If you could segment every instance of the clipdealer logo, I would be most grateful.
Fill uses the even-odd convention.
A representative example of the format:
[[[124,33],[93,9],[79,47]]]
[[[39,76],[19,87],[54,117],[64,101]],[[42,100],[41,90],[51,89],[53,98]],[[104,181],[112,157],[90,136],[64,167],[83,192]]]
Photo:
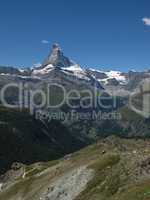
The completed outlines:
[[[114,97],[107,95],[102,95],[104,91],[100,91],[96,86],[93,86],[93,89],[84,89],[80,90],[74,89],[67,90],[62,84],[55,80],[50,80],[49,82],[44,85],[40,85],[38,90],[38,88],[30,87],[32,86],[27,83],[10,83],[3,86],[0,91],[0,100],[2,104],[6,107],[11,108],[18,108],[22,109],[25,108],[29,109],[31,114],[33,114],[35,110],[46,109],[54,109],[61,108],[61,106],[66,105],[71,109],[80,109],[80,108],[84,109],[95,108],[100,107],[107,110],[108,109],[116,108],[117,106],[117,101],[116,97]],[[14,97],[14,92],[11,91],[16,91],[16,98],[15,102],[11,101],[8,101],[7,94],[8,96],[8,94],[10,90],[12,96],[8,98],[10,99]],[[78,103],[73,103],[73,102],[77,102]]]
[[[139,91],[138,92],[134,92],[129,95],[129,106],[132,110],[146,118],[149,118],[150,116],[150,80],[148,79],[147,79],[143,81],[139,88]],[[140,106],[135,105],[135,102],[139,102]]]

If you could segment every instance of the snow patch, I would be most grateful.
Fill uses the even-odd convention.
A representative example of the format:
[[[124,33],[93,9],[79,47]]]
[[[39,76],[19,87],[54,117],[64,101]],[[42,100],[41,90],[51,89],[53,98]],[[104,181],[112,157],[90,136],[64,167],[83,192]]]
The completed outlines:
[[[11,76],[11,74],[7,73],[0,73],[0,75],[5,76]]]
[[[86,73],[85,70],[80,67],[81,66],[77,64],[69,67],[63,68],[62,69],[66,74],[67,72],[69,76],[70,74],[69,72],[73,73],[72,74],[73,75],[77,77],[77,78],[89,80],[89,78],[88,78]]]
[[[124,75],[122,75],[122,73],[118,71],[108,71],[110,72],[105,72],[105,73],[108,77],[109,79],[113,79],[114,78],[119,81],[124,81],[122,82],[126,81],[126,79]]]
[[[102,83],[107,84],[109,79],[115,79],[121,84],[126,84],[127,83],[127,79],[126,78],[122,73],[123,72],[117,71],[112,71],[114,70],[108,71],[103,71],[94,69],[90,69],[91,71],[105,74],[107,77],[108,78],[98,79],[99,82],[104,82]]]
[[[19,72],[24,73],[26,71],[23,69],[19,68],[19,70],[18,68]]]
[[[88,69],[94,72],[105,73],[105,71],[98,70],[96,69],[90,68]]]
[[[54,69],[54,66],[51,64],[47,65],[46,67],[39,69],[34,69],[33,72],[34,75],[41,74],[43,75],[48,73]]]
[[[33,75],[34,76],[26,76],[13,74],[5,73],[7,74],[3,73],[0,73],[1,76],[4,76],[8,77],[6,76],[16,77],[24,79],[37,79],[41,80],[41,78],[37,76]]]

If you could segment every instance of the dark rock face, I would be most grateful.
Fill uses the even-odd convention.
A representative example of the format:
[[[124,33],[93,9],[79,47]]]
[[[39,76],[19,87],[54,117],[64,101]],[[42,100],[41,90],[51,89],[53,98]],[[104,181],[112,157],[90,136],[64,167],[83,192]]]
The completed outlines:
[[[90,73],[92,76],[93,74],[96,79],[103,79],[107,78],[107,75],[105,73],[97,71],[93,71],[89,69],[87,69],[88,73]]]
[[[52,48],[52,50],[48,57],[47,58],[44,62],[42,66],[45,66],[51,64],[54,66],[59,67],[68,67],[72,65],[74,65],[74,63],[73,62],[69,60],[70,59],[64,56],[62,51],[59,45],[58,44],[54,44]]]
[[[119,84],[119,82],[114,78],[110,79],[109,78],[108,83],[109,85],[118,86]]]
[[[96,81],[98,80],[94,77],[92,75],[90,71],[86,70],[87,76],[90,80],[89,82],[91,85],[92,86],[97,88],[100,89],[104,90],[103,86],[101,85],[99,81]]]

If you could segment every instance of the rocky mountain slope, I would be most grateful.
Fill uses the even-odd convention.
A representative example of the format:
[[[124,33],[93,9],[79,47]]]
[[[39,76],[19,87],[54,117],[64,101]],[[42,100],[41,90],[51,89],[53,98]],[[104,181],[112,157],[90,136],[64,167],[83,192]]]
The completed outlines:
[[[16,163],[12,166],[12,169],[0,178],[0,199],[13,200],[29,200],[27,199],[36,200],[84,200],[104,200],[108,199],[113,200],[148,200],[150,197],[150,165],[149,163],[150,159],[149,155],[150,151],[149,147],[150,141],[138,140],[130,139],[132,140],[125,139],[121,139],[114,137],[109,137],[105,139],[102,139],[95,144],[73,154],[70,154],[59,160],[48,162],[42,162],[31,165],[20,165]]]

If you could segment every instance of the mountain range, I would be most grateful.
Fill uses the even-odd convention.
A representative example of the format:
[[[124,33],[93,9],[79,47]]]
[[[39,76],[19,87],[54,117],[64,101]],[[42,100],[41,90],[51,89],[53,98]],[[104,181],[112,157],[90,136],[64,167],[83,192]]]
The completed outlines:
[[[3,81],[10,80],[16,80],[22,81],[35,82],[39,83],[53,79],[60,79],[57,77],[62,77],[69,82],[71,81],[73,84],[77,84],[86,85],[90,87],[94,85],[99,89],[103,89],[107,92],[112,95],[123,96],[127,96],[131,92],[135,90],[143,80],[150,78],[150,72],[149,70],[141,72],[131,71],[127,72],[113,71],[115,70],[108,71],[104,71],[100,70],[100,67],[94,68],[88,67],[90,68],[85,68],[81,66],[64,55],[62,50],[58,44],[53,44],[51,51],[47,57],[41,65],[37,67],[29,68],[10,67],[4,66],[0,66],[0,78],[1,86]]]

